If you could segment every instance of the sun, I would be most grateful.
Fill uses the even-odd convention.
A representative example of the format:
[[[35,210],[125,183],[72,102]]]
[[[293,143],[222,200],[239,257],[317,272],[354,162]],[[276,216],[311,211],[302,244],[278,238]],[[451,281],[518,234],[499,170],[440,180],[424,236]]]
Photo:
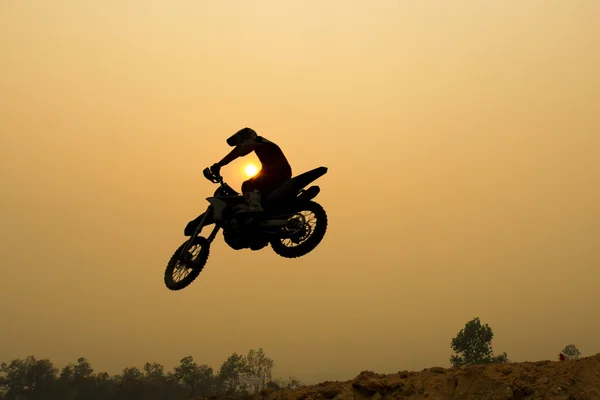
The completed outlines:
[[[248,164],[245,168],[245,172],[248,177],[252,177],[256,175],[258,171],[258,168],[253,164]]]

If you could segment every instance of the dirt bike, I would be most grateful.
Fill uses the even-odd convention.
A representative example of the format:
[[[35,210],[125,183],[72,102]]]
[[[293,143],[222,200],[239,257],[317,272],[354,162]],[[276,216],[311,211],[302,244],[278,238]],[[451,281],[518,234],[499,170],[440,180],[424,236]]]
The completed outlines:
[[[167,288],[174,291],[183,289],[192,283],[200,274],[208,260],[211,244],[221,228],[224,240],[233,250],[248,249],[258,251],[270,245],[274,252],[283,258],[296,258],[308,254],[318,246],[326,233],[328,221],[326,212],[321,205],[312,200],[320,193],[320,187],[315,185],[304,188],[328,172],[327,167],[319,167],[288,180],[280,187],[267,196],[261,203],[264,211],[260,213],[237,213],[246,203],[244,197],[229,186],[220,175],[214,175],[207,167],[203,172],[205,178],[219,185],[213,196],[206,199],[209,203],[207,210],[188,223],[184,230],[184,235],[191,237],[174,252],[166,267],[164,281]],[[202,229],[215,224],[208,237],[200,236]]]

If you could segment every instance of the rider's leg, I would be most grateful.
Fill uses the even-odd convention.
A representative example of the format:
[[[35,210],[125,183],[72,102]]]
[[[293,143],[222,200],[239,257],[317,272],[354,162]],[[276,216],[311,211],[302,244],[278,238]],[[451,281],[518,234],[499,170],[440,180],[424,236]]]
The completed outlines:
[[[261,205],[261,194],[260,190],[262,177],[259,175],[242,183],[242,193],[246,202],[245,207],[236,207],[240,210],[237,212],[262,212],[264,211]]]
[[[245,200],[248,207],[244,210],[240,212],[250,212],[259,213],[264,211],[262,207],[261,203],[265,189],[269,189],[269,176],[265,175],[261,171],[256,176],[246,181],[242,185],[242,192]]]
[[[242,183],[242,193],[246,204],[241,204],[235,207],[238,212],[243,211],[249,211],[253,202],[256,203],[257,197],[254,193],[258,191],[258,176],[256,176]],[[257,209],[255,204],[251,207],[255,210]],[[260,206],[260,197],[258,197],[259,204]]]
[[[264,173],[261,170],[258,175],[247,181],[242,184],[242,192],[247,203],[249,212],[264,212],[261,202],[272,192],[279,187],[286,181],[291,178],[291,172],[284,171],[283,173]]]
[[[261,205],[261,192],[255,189],[247,194],[247,202],[249,207],[248,211],[251,212],[262,212],[264,211]]]

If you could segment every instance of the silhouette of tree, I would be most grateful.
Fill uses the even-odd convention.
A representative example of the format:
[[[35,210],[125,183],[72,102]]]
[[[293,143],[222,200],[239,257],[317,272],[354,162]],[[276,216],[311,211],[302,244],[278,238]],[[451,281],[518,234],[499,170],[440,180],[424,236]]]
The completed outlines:
[[[85,357],[79,357],[73,367],[72,383],[76,391],[76,400],[86,400],[92,398],[93,396],[95,385],[95,381],[94,370],[91,365]]]
[[[249,370],[244,356],[234,353],[226,359],[221,366],[218,375],[218,383],[220,391],[226,394],[234,393],[238,391],[240,388],[239,378],[240,374],[245,374]]]
[[[191,356],[181,359],[179,364],[173,371],[166,372],[162,364],[146,362],[141,369],[134,367],[124,368],[121,373],[112,376],[105,372],[96,373],[87,359],[81,356],[75,363],[69,363],[59,371],[49,359],[38,360],[31,356],[23,360],[17,359],[0,365],[0,400],[186,400],[213,395],[220,389],[231,394],[242,394],[245,388],[239,384],[239,374],[249,374],[263,377],[271,382],[274,363],[261,349],[249,351],[245,357],[235,353],[226,359],[216,376],[212,368],[205,364],[197,364]],[[288,382],[280,381],[280,387],[294,387],[299,384],[294,379]]]
[[[123,369],[122,373],[115,377],[118,384],[118,393],[124,398],[132,400],[144,400],[145,396],[143,376],[142,372],[137,367],[128,367]]]
[[[144,377],[147,381],[155,384],[160,385],[164,384],[166,377],[164,370],[164,366],[160,364],[153,362],[154,363],[146,362],[143,368],[144,373]]]
[[[567,361],[568,360],[573,360],[578,359],[581,357],[581,353],[577,347],[573,344],[568,344],[562,351],[562,355],[563,353]]]
[[[146,394],[145,398],[149,400],[160,399],[162,394],[166,391],[173,388],[170,383],[168,378],[164,371],[164,366],[160,364],[147,362],[143,367],[143,379],[144,393]]]
[[[72,363],[68,363],[61,371],[59,376],[58,381],[59,390],[65,400],[73,400],[77,398],[78,391],[74,384],[74,371]]]
[[[9,363],[1,363],[0,370],[4,377],[2,382],[5,392],[4,399],[11,399],[24,398],[33,400],[44,399],[57,395],[56,375],[58,371],[49,359],[36,360],[34,356],[29,356],[25,360],[17,359]]]
[[[93,376],[94,370],[91,365],[86,358],[80,357],[77,362],[73,367],[73,373],[74,379],[84,381],[90,381]]]
[[[94,400],[111,399],[115,398],[118,393],[118,386],[116,380],[107,373],[103,372],[96,375],[95,379],[94,394]]]
[[[257,350],[251,349],[248,353],[246,357],[247,372],[251,375],[255,377],[265,377],[265,384],[272,380],[272,370],[274,366],[274,361],[266,356],[262,348],[260,348]]]
[[[471,365],[497,363],[505,363],[508,361],[506,353],[496,356],[493,355],[491,343],[494,335],[492,330],[487,324],[482,325],[478,317],[464,324],[466,325],[451,342],[451,348],[457,353],[452,355],[450,359],[452,366],[456,367],[466,365]]]
[[[215,386],[215,379],[212,368],[207,365],[199,365],[193,361],[193,356],[188,356],[180,360],[180,365],[174,369],[174,376],[187,391],[190,397],[191,397],[212,393]]]

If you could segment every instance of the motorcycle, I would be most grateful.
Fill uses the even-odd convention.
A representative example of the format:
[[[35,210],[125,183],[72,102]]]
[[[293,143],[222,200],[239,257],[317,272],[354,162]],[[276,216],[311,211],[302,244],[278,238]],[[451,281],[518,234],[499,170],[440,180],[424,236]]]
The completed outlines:
[[[208,208],[195,219],[189,222],[184,230],[184,235],[189,237],[173,254],[166,267],[164,281],[167,288],[174,291],[180,290],[191,284],[199,275],[207,263],[210,251],[210,246],[222,228],[224,241],[234,250],[248,249],[258,251],[270,245],[274,252],[284,258],[295,258],[304,256],[314,250],[321,242],[325,235],[328,224],[327,214],[323,207],[313,200],[320,192],[320,187],[316,185],[305,188],[319,178],[327,173],[328,169],[322,166],[291,178],[280,187],[268,195],[261,203],[264,211],[260,213],[237,213],[246,203],[244,197],[229,186],[220,175],[214,175],[207,167],[203,172],[204,177],[219,186],[212,197],[206,199],[209,203]],[[208,237],[200,236],[201,230],[211,225],[215,225]]]

